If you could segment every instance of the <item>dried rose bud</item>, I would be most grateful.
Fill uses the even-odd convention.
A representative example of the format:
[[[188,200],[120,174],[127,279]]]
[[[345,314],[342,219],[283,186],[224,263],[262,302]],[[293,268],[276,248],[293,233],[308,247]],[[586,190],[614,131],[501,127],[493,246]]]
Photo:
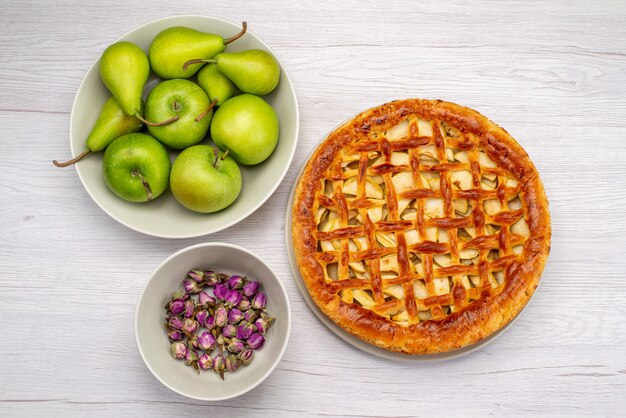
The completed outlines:
[[[210,316],[206,319],[205,323],[205,327],[209,330],[212,330],[215,326],[215,318],[214,316]]]
[[[186,334],[190,335],[196,332],[199,326],[198,322],[190,318],[188,318],[183,321],[182,331]]]
[[[259,286],[259,282],[257,281],[249,281],[244,284],[243,289],[243,294],[248,297],[252,297],[253,296],[257,293]]]
[[[246,341],[250,348],[255,349],[259,349],[263,347],[265,340],[263,336],[261,334],[257,333],[253,333]]]
[[[198,365],[200,369],[205,370],[211,369],[213,366],[213,361],[209,354],[205,353],[198,358]]]
[[[181,314],[184,310],[185,306],[185,302],[181,299],[177,299],[172,301],[169,303],[169,310],[173,315],[177,315]]]
[[[216,307],[214,318],[215,316],[215,325],[219,327],[222,327],[226,325],[228,321],[228,312],[225,307],[221,306],[220,305],[217,309]]]
[[[174,358],[178,359],[182,359],[186,357],[188,349],[185,343],[178,341],[171,344],[171,353]]]
[[[241,311],[245,311],[251,308],[252,306],[249,299],[247,297],[243,296],[238,306],[238,307]]]
[[[205,275],[204,279],[205,277],[206,284],[210,287],[214,286],[215,285],[220,282],[220,281],[219,277],[217,273],[211,270],[206,270],[204,271]]]
[[[208,352],[209,352],[215,348],[216,341],[212,334],[211,333],[204,331],[198,338],[198,344],[199,348]]]
[[[179,290],[172,295],[172,300],[176,300],[179,299],[183,301],[183,302],[190,297],[189,296],[184,290]]]
[[[238,275],[232,275],[228,280],[228,286],[232,289],[240,289],[243,287],[244,283],[244,278]]]
[[[185,301],[184,310],[185,311],[184,316],[187,318],[192,318],[195,310],[195,304],[193,300],[191,299],[187,299],[189,300]]]
[[[258,292],[251,302],[252,308],[257,309],[262,309],[265,307],[266,303],[266,298],[264,293],[262,292]]]
[[[175,316],[170,318],[167,324],[168,328],[174,330],[182,330],[183,324],[180,318],[179,318]]]
[[[226,295],[225,299],[226,303],[227,306],[232,308],[233,307],[238,306],[242,298],[242,295],[236,290],[229,290]]]
[[[168,332],[168,336],[171,341],[179,341],[183,339],[183,334],[178,330],[171,330]]]
[[[245,347],[245,343],[241,340],[236,338],[231,338],[230,342],[227,346],[226,348],[229,352],[234,353],[238,353],[242,351]]]
[[[200,326],[204,326],[206,322],[206,320],[209,316],[209,315],[208,311],[203,309],[204,310],[200,310],[196,313],[195,317],[198,322]]]
[[[254,325],[247,322],[243,322],[238,326],[236,336],[238,339],[245,340],[249,338],[253,333],[257,331],[256,327]]]
[[[197,334],[193,334],[191,335],[187,335],[187,340],[188,346],[189,346],[197,350],[200,349],[198,341],[198,337]]]
[[[213,292],[216,299],[221,300],[225,299],[226,296],[229,290],[227,286],[227,285],[219,283],[215,285]]]
[[[244,348],[238,355],[239,361],[240,359],[242,363],[245,367],[246,366],[251,362],[254,356],[254,351],[250,348]]]
[[[219,374],[223,381],[224,377],[225,363],[224,357],[220,354],[218,354],[214,357],[213,362],[213,368],[215,372]]]
[[[203,281],[204,279],[204,272],[199,270],[192,270],[188,272],[188,276],[195,281],[199,283]]]
[[[244,313],[243,318],[246,322],[252,323],[256,322],[255,321],[258,317],[258,313],[256,310],[252,309],[249,309]]]
[[[221,283],[226,283],[229,277],[229,275],[224,273],[218,273],[218,277]]]
[[[198,296],[198,300],[199,304],[203,305],[207,305],[213,303],[215,303],[215,299],[206,292],[205,291],[201,291]]]
[[[239,366],[240,366],[240,362],[236,354],[231,353],[227,356],[226,357],[225,362],[225,366],[228,371],[232,372],[236,371]]]
[[[232,324],[228,324],[222,328],[222,336],[227,338],[231,338],[235,336],[236,334],[237,328],[236,326]]]
[[[273,320],[271,317],[269,321],[263,318],[258,318],[254,323],[259,333],[264,334],[266,333],[270,326]]]
[[[228,313],[228,322],[232,324],[235,324],[241,321],[244,316],[240,309],[234,308],[235,309],[231,309]]]
[[[219,347],[223,347],[223,346],[225,342],[224,336],[220,333],[221,334],[217,334],[216,340],[217,344]]]
[[[194,280],[190,279],[186,279],[184,280],[183,281],[183,287],[187,293],[198,293],[202,290],[200,285]]]
[[[192,365],[193,362],[197,361],[198,357],[198,356],[197,352],[192,349],[188,349],[185,357],[186,359],[186,364],[188,365]]]

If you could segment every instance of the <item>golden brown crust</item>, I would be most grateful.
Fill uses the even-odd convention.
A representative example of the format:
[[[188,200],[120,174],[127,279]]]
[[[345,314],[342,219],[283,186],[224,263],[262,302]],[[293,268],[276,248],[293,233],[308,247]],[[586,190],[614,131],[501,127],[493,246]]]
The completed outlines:
[[[549,252],[551,230],[548,203],[537,170],[521,146],[504,130],[474,110],[443,101],[411,99],[393,102],[365,111],[332,132],[317,148],[306,165],[297,185],[294,202],[292,231],[294,250],[303,280],[316,304],[330,319],[352,334],[370,343],[386,349],[411,354],[420,354],[444,352],[467,346],[483,339],[504,326],[516,316],[529,300],[537,286]],[[479,297],[446,316],[404,325],[354,303],[345,303],[338,293],[349,284],[326,281],[318,250],[318,237],[323,235],[318,231],[315,217],[316,199],[325,199],[319,195],[323,179],[333,176],[333,163],[341,150],[349,147],[363,152],[355,142],[366,139],[371,132],[388,129],[412,114],[423,119],[446,123],[460,131],[464,136],[469,134],[478,139],[478,145],[495,162],[518,181],[524,207],[523,212],[530,234],[523,244],[523,252],[520,257],[504,257],[502,263],[507,278],[497,292],[481,287]],[[359,234],[374,225],[367,221],[365,226],[344,228],[338,232],[327,233],[326,239],[342,239]],[[436,254],[446,251],[446,245],[427,241],[410,247],[412,251],[428,254]],[[413,148],[425,144],[418,136],[387,146],[393,149]],[[496,236],[477,238],[464,247],[487,248],[497,240]],[[453,228],[468,220],[447,218],[429,221],[444,228]],[[406,310],[414,315],[416,309],[411,287],[404,286],[409,293],[406,300]],[[507,225],[521,213],[499,213],[497,222]],[[449,297],[456,301],[465,298],[465,289],[455,286]],[[404,238],[398,238],[398,246],[404,250],[398,250],[399,261],[407,246]],[[406,195],[412,197],[426,197],[431,192],[418,190]],[[456,194],[475,198],[481,191],[460,191]],[[484,222],[484,214],[477,210],[472,221],[476,223]],[[345,199],[336,198],[338,211],[345,210]],[[449,267],[449,274],[459,274],[463,267]],[[378,222],[377,228],[394,228],[394,225]],[[442,180],[442,193],[449,193],[446,181]],[[460,150],[474,145],[461,143],[456,145]],[[364,147],[369,146],[367,141],[362,141]],[[373,282],[372,287],[381,285]]]

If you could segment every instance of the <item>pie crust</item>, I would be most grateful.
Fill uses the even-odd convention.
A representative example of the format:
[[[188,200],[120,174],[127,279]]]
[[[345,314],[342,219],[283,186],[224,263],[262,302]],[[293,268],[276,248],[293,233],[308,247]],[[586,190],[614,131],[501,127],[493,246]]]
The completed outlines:
[[[509,323],[528,302],[538,284],[549,252],[551,231],[548,204],[538,172],[522,147],[503,129],[474,110],[448,102],[414,99],[390,102],[363,112],[336,129],[320,144],[306,164],[297,185],[294,198],[292,233],[294,250],[301,275],[310,295],[322,312],[343,329],[367,342],[385,349],[410,354],[439,353],[461,348],[480,341]]]

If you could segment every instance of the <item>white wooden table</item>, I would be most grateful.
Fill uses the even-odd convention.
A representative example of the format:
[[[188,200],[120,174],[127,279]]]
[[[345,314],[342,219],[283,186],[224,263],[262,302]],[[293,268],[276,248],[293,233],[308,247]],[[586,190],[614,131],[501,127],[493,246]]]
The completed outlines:
[[[385,2],[337,1],[292,2],[109,0],[50,2],[42,1],[0,2],[0,368],[0,416],[204,416],[241,417],[263,415],[282,417],[313,415],[327,416],[626,415],[626,15],[626,3],[618,1],[418,2]],[[505,127],[528,151],[541,173],[550,200],[553,223],[553,248],[538,294],[518,322],[493,343],[465,357],[443,363],[415,364],[387,362],[351,348],[331,333],[313,316],[295,287],[286,257],[283,217],[293,179],[312,147],[337,123],[369,107],[405,97],[440,98],[473,107]],[[155,239],[127,229],[101,211],[82,188],[74,169],[56,169],[49,161],[69,156],[68,131],[72,100],[85,71],[111,41],[140,23],[173,14],[212,14],[237,23],[246,18],[252,31],[273,46],[288,70],[298,93],[301,124],[299,148],[286,179],[266,205],[240,224],[212,236],[182,240]],[[264,384],[241,399],[211,404],[188,400],[163,388],[144,366],[133,339],[134,305],[145,280],[162,259],[182,247],[205,241],[223,241],[242,245],[264,257],[284,280],[293,306],[292,338],[282,362]]]

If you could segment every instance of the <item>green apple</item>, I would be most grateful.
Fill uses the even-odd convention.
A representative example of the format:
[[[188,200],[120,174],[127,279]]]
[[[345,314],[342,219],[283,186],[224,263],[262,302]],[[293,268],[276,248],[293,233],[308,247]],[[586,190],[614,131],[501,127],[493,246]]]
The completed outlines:
[[[145,202],[155,199],[165,191],[168,185],[171,163],[167,150],[161,143],[149,135],[140,133],[130,133],[115,139],[106,149],[103,159],[103,171],[105,182],[111,191],[121,198],[133,202]]]
[[[183,150],[173,163],[170,180],[170,186],[177,201],[190,210],[203,213],[215,212],[224,209],[233,203],[239,195],[242,185],[242,177],[237,163],[229,156],[215,148],[207,145],[197,145]]]
[[[218,147],[224,151],[229,150],[230,154],[237,162],[247,165],[256,165],[269,157],[277,145],[279,134],[279,123],[277,115],[271,106],[260,97],[249,94],[243,94],[234,97],[224,102],[215,113],[211,126],[211,137]]]
[[[153,136],[166,145],[178,149],[183,149],[198,143],[206,136],[213,114],[213,106],[203,89],[191,81],[180,79],[175,79],[162,82],[155,86],[149,94],[145,103],[144,118],[149,121],[148,129]],[[160,122],[164,124],[159,126]]]

